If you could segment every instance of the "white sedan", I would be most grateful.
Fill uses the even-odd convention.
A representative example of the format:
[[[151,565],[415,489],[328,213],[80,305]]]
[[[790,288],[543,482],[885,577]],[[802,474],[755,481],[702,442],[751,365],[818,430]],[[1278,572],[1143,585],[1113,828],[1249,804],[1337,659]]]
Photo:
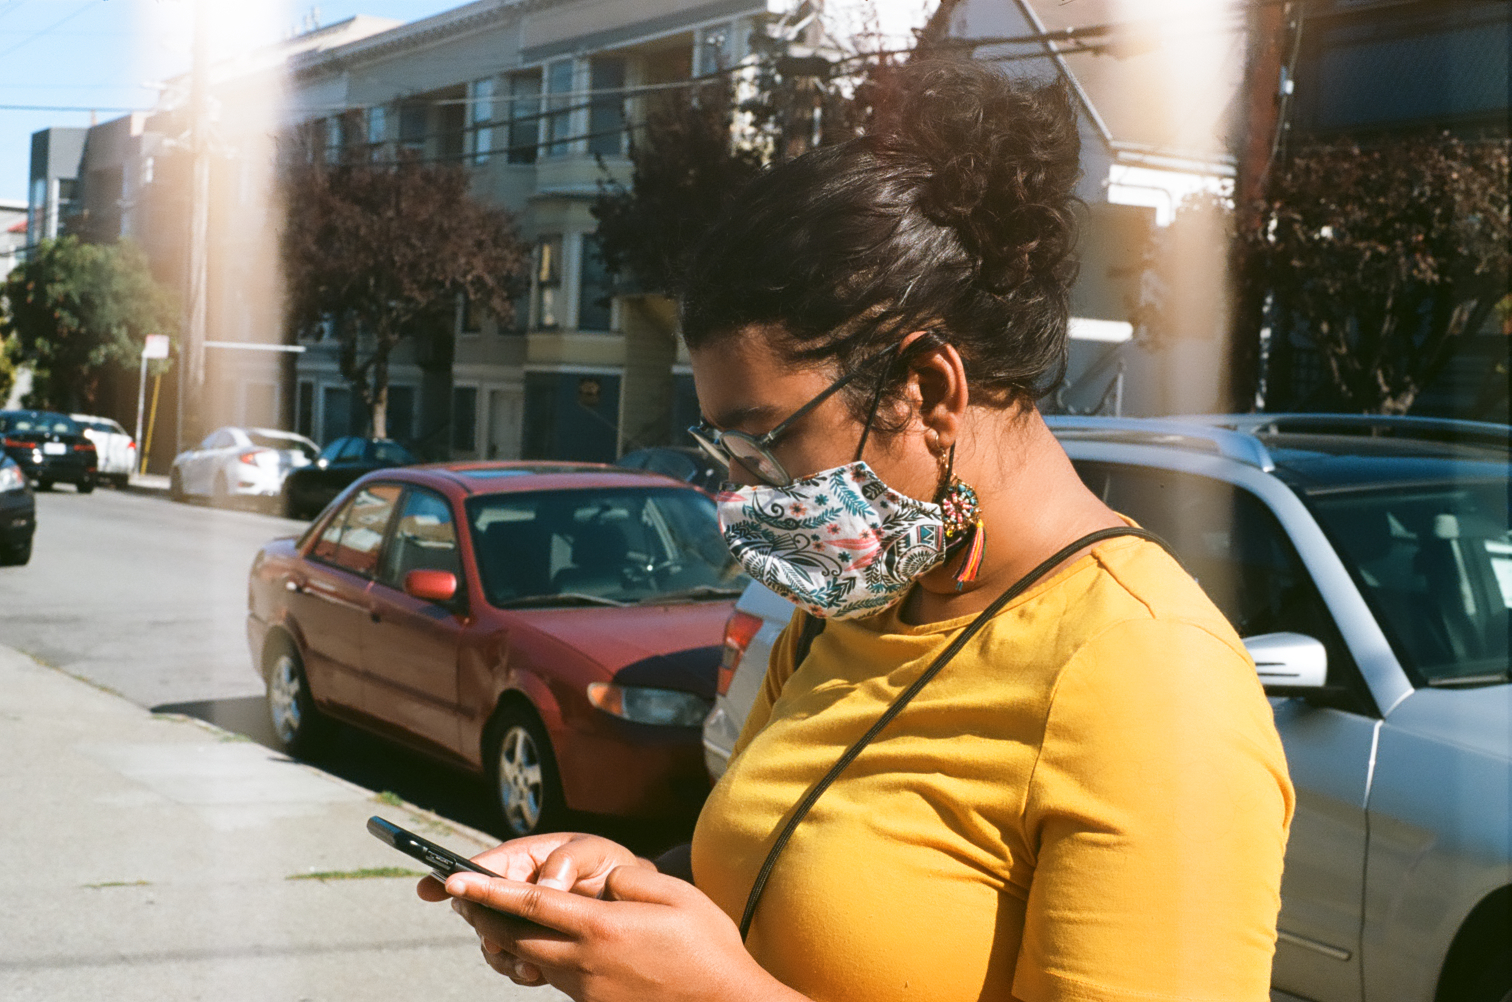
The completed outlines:
[[[80,425],[83,433],[96,447],[98,458],[97,476],[99,480],[108,481],[119,487],[125,487],[131,474],[135,472],[138,453],[136,444],[131,435],[117,422],[109,418],[84,414],[70,414]]]
[[[279,496],[285,478],[291,470],[307,465],[318,455],[319,447],[307,437],[279,430],[226,426],[211,432],[198,447],[181,453],[175,458],[170,473],[170,495],[175,501],[204,496],[217,504],[227,504],[238,498],[274,500]]]

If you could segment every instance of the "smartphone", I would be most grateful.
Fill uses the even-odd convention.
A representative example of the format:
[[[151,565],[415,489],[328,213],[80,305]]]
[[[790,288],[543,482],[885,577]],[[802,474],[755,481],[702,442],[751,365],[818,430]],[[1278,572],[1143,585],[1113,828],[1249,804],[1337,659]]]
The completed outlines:
[[[367,822],[367,830],[385,843],[430,866],[432,875],[443,883],[451,874],[461,871],[473,872],[492,877],[501,876],[447,849],[417,835],[378,816],[372,816]]]

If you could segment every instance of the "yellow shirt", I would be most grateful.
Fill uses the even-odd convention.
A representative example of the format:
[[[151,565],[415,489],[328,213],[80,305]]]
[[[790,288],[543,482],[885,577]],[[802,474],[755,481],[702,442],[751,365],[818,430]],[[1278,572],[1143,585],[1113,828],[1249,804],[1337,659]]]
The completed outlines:
[[[1253,663],[1229,624],[1179,565],[1152,542],[1112,539],[1011,602],[941,671],[820,798],[781,855],[760,902],[747,946],[759,963],[783,983],[820,1002],[887,1002],[891,1000],[1245,1000],[1266,1002],[1283,856],[1294,801],[1284,757]],[[694,834],[692,863],[696,884],[736,921],[778,829],[804,794],[972,617],[909,627],[894,608],[872,617],[828,623],[799,671],[792,668],[797,626],[785,631],[727,772],[708,799]]]

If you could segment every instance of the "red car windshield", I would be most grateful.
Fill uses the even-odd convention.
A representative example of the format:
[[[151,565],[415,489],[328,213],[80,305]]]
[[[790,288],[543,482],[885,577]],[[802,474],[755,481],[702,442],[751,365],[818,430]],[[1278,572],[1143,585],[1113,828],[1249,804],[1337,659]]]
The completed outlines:
[[[496,606],[642,603],[737,596],[748,580],[723,543],[712,499],[691,490],[623,488],[486,495],[467,502],[475,551],[487,601]]]

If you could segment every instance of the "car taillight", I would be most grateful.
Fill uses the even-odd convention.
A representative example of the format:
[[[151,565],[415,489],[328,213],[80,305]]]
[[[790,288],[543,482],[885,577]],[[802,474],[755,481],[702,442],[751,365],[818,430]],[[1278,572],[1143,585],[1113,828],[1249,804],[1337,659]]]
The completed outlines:
[[[256,465],[260,456],[270,453],[271,450],[260,448],[249,450],[239,455],[238,459],[240,463],[251,465]]]
[[[734,675],[750,643],[762,626],[763,620],[758,616],[738,610],[731,615],[725,626],[722,655],[717,677],[717,691],[720,696],[726,695]]]
[[[73,446],[73,450],[78,452],[89,451],[96,451],[96,447],[91,443],[86,441],[81,443],[75,443]]]
[[[32,448],[34,443],[6,437],[3,441],[4,447]]]

